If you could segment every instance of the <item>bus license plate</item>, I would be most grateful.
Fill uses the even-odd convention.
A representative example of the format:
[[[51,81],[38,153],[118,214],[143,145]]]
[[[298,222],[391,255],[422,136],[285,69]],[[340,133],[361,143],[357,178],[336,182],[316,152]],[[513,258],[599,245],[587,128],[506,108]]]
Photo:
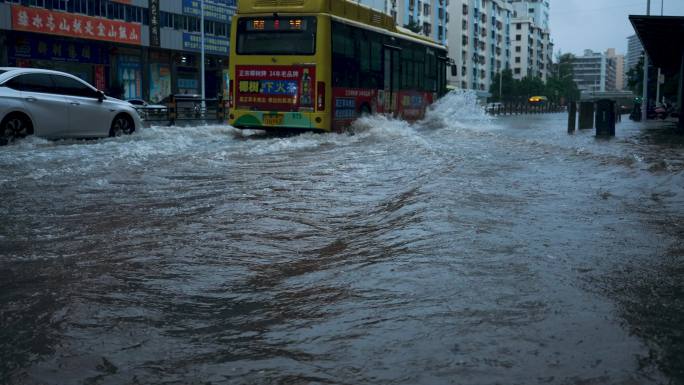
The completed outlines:
[[[282,125],[284,116],[280,114],[271,114],[269,115],[264,115],[263,120],[265,125],[269,126],[273,126]]]

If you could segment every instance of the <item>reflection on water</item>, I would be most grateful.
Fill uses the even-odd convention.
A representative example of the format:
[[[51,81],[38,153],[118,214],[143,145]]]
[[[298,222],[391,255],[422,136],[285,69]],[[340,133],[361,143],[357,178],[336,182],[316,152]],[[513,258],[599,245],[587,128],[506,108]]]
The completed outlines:
[[[616,139],[596,141],[591,132],[566,133],[564,114],[487,119],[468,94],[451,94],[421,122],[412,124],[374,116],[356,122],[353,134],[310,134],[280,136],[219,126],[151,128],[131,136],[95,141],[46,141],[34,137],[0,149],[0,217],[0,382],[19,384],[216,383],[481,384],[639,384],[682,383],[682,231],[682,142],[629,122],[620,123]]]

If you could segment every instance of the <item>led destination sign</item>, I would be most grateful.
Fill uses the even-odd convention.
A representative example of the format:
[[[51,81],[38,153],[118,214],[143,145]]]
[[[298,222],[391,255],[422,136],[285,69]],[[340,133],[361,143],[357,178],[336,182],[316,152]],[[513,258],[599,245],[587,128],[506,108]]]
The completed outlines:
[[[277,19],[256,19],[249,21],[246,25],[246,31],[299,31],[306,30],[307,26],[307,21],[300,18],[279,18]]]

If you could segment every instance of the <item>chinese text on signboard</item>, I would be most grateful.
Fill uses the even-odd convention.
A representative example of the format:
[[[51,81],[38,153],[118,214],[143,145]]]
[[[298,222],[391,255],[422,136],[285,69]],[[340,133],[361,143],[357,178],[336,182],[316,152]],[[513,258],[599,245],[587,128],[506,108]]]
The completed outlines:
[[[228,22],[230,18],[235,12],[235,2],[231,0],[205,0],[204,7],[204,16],[207,20],[211,20],[223,22]],[[201,13],[200,0],[183,0],[183,14],[200,17]]]
[[[141,26],[138,24],[59,12],[54,12],[49,10],[12,5],[12,27],[16,30],[82,38],[139,45],[141,44]]]
[[[205,51],[208,53],[228,56],[229,52],[229,40],[226,38],[205,35]],[[186,50],[198,52],[201,50],[201,34],[193,33],[183,32],[183,49]]]

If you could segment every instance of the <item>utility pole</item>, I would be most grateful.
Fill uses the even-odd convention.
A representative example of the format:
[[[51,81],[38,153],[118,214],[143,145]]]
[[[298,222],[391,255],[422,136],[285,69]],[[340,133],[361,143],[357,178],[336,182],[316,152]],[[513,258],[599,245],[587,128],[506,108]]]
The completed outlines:
[[[202,107],[203,113],[206,107],[205,98],[205,45],[204,12],[204,0],[201,0],[200,5],[201,10],[200,11],[201,16],[200,18],[201,26],[200,24],[201,42],[201,64],[200,68],[201,86],[201,91]]]
[[[499,102],[502,102],[502,71],[500,68],[499,77]]]
[[[644,49],[643,87],[642,104],[642,120],[645,121],[647,120],[648,104],[648,78],[649,58],[647,53]],[[650,0],[647,0],[647,16],[650,16],[650,7],[651,3]]]
[[[657,83],[656,99],[656,103],[660,102],[661,78],[661,69],[659,66],[658,71],[657,78],[656,85]],[[661,0],[661,16],[663,16],[663,8],[664,0]]]

